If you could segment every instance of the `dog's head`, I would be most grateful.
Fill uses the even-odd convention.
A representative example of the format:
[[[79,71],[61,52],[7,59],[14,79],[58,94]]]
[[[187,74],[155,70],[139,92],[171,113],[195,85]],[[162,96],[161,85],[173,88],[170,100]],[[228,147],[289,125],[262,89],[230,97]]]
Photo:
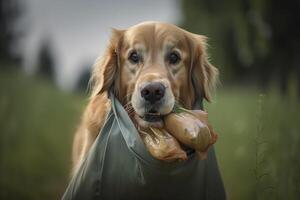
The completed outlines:
[[[195,100],[196,94],[201,94],[206,100],[211,101],[211,90],[215,82],[217,73],[217,69],[210,64],[206,52],[206,37],[199,35],[193,34],[170,24],[155,22],[147,22],[133,26],[126,30],[113,30],[109,46],[104,56],[100,60],[96,62],[92,78],[93,85],[92,96],[100,94],[111,89],[123,105],[131,103],[140,120],[149,125],[155,125],[160,124],[160,117],[152,117],[157,116],[165,115],[171,112],[176,101],[187,108],[191,108]]]

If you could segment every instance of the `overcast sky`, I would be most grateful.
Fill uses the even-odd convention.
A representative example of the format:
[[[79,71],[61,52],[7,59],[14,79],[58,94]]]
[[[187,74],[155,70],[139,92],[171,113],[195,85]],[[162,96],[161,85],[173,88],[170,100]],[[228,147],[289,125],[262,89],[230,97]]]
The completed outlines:
[[[92,64],[98,56],[102,54],[107,44],[110,32],[110,28],[125,28],[143,21],[160,21],[174,23],[180,22],[180,10],[178,0],[153,0],[151,1],[143,0],[51,0],[25,0],[25,4],[26,8],[25,12],[27,37],[26,36],[23,50],[25,58],[24,66],[27,72],[33,73],[35,61],[40,42],[44,38],[51,39],[51,44],[56,58],[57,70],[57,81],[60,87],[64,89],[72,89],[80,74],[86,64]]]

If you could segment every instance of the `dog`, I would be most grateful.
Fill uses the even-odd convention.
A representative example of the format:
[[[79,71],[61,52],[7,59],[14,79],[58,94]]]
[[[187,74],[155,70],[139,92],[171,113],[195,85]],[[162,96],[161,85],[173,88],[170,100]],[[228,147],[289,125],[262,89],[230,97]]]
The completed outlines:
[[[218,70],[209,61],[206,51],[206,43],[207,39],[205,36],[191,33],[174,25],[160,22],[144,22],[123,30],[119,30],[113,29],[109,44],[103,57],[97,60],[94,66],[91,78],[91,93],[89,102],[84,112],[80,125],[75,134],[73,145],[72,159],[73,163],[73,174],[74,174],[96,138],[104,123],[111,106],[108,94],[111,90],[123,106],[131,104],[136,114],[135,118],[138,123],[143,126],[153,126],[160,127],[164,124],[161,117],[171,112],[176,102],[180,103],[184,108],[191,109],[195,101],[197,94],[199,94],[210,103],[211,99],[211,92],[214,87],[218,74]]]

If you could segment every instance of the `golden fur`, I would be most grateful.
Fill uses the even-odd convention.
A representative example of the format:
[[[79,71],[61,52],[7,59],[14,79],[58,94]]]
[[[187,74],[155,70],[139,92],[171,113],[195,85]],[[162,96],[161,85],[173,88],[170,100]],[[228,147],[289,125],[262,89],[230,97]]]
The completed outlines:
[[[195,100],[196,93],[201,93],[207,101],[211,101],[211,90],[214,86],[216,78],[218,73],[217,69],[210,64],[206,52],[206,37],[188,32],[173,25],[159,22],[146,22],[133,26],[126,30],[113,30],[110,42],[104,56],[96,61],[91,80],[91,93],[90,100],[85,110],[79,127],[74,137],[73,150],[73,172],[75,172],[97,136],[104,122],[110,108],[110,102],[108,98],[108,90],[112,90],[119,100],[124,106],[129,103],[136,104],[136,112],[143,113],[139,110],[139,99],[136,97],[139,92],[139,86],[145,82],[156,80],[161,81],[169,89],[169,93],[166,92],[167,104],[162,107],[161,112],[169,112],[175,101],[180,102],[187,108],[191,108]],[[180,62],[175,66],[169,66],[164,59],[164,54],[170,50],[170,48],[179,52],[182,58]],[[128,61],[128,54],[131,49],[138,49],[144,54],[144,59],[142,64],[134,65]],[[168,101],[173,98],[174,101]]]

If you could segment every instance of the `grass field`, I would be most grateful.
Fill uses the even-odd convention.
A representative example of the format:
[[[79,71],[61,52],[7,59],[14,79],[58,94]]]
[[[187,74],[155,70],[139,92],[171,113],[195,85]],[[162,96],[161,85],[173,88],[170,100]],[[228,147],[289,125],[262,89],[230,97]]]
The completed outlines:
[[[69,174],[70,160],[70,148],[72,136],[82,108],[85,101],[83,97],[63,93],[46,81],[37,78],[27,77],[19,73],[5,72],[1,71],[0,80],[1,95],[0,98],[0,144],[1,151],[0,180],[0,199],[58,199],[65,188]]]
[[[217,155],[229,199],[300,199],[300,158],[298,154],[300,145],[300,102],[294,97],[290,96],[283,98],[279,96],[276,90],[272,90],[268,94],[260,95],[255,89],[236,87],[232,88],[220,88],[213,104],[207,105],[210,119],[219,135],[219,139],[216,145]],[[15,71],[0,71],[0,199],[59,199],[66,186],[69,174],[70,162],[71,139],[81,112],[86,102],[86,97],[76,94],[67,94],[59,90],[47,81],[34,77],[27,77]]]
[[[216,103],[207,106],[210,119],[220,136],[216,146],[218,159],[223,176],[229,199],[299,199],[300,195],[300,158],[298,154],[300,143],[300,104],[296,98],[290,97],[282,98],[276,91],[271,91],[267,94],[262,95],[250,89],[234,88],[236,89],[226,89],[217,91]]]

